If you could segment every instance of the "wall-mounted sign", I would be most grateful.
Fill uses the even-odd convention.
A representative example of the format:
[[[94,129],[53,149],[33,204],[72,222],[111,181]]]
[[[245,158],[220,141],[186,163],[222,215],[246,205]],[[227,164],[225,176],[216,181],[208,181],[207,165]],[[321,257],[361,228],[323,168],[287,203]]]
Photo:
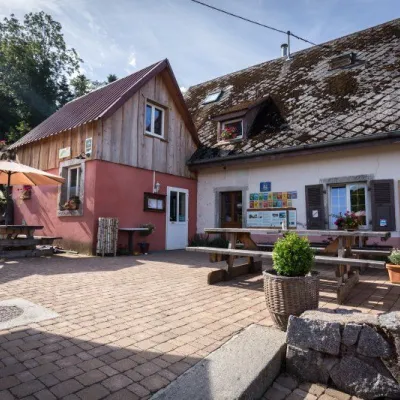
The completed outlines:
[[[63,148],[59,150],[59,159],[66,158],[66,157],[70,157],[71,155],[71,147],[65,147],[67,148]]]
[[[260,192],[270,192],[271,190],[271,182],[260,182]]]
[[[149,193],[145,192],[144,195],[144,211],[146,211],[165,212],[165,205],[166,195],[154,193]]]
[[[247,213],[247,226],[250,227],[282,228],[282,222],[284,222],[288,228],[295,229],[297,226],[297,213],[296,209],[286,210],[282,209],[280,210],[263,210],[258,211],[248,210]]]
[[[86,138],[85,143],[85,154],[88,158],[89,157],[92,155],[92,149],[93,139],[91,138]]]
[[[382,227],[386,227],[387,225],[387,220],[385,219],[380,219],[380,221],[379,226]]]
[[[253,209],[278,208],[293,207],[293,199],[297,199],[297,193],[295,190],[290,192],[274,192],[252,193],[250,195],[250,199],[249,208]]]

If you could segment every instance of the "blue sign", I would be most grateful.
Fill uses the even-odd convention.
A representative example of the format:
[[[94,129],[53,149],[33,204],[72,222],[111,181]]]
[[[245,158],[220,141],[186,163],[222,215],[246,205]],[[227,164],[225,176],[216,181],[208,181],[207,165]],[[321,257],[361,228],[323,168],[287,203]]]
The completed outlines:
[[[260,182],[260,192],[270,192],[271,190],[271,182]]]

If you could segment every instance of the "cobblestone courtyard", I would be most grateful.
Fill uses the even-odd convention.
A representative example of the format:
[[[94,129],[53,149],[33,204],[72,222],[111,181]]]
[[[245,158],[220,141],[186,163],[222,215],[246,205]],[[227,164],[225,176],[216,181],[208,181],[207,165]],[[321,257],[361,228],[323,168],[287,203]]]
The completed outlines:
[[[50,399],[87,400],[107,398],[124,400],[145,398],[168,384],[189,368],[250,324],[273,325],[265,308],[261,276],[249,276],[208,287],[205,281],[211,266],[206,255],[177,251],[140,257],[99,258],[74,256],[59,256],[47,259],[25,259],[2,264],[0,271],[0,300],[21,298],[48,308],[60,314],[57,318],[0,332],[0,399]],[[391,310],[400,310],[400,287],[388,284],[386,271],[371,270],[361,278],[361,283],[354,289],[344,308],[354,307],[364,312],[378,313]],[[333,269],[323,268],[320,307],[336,308]]]

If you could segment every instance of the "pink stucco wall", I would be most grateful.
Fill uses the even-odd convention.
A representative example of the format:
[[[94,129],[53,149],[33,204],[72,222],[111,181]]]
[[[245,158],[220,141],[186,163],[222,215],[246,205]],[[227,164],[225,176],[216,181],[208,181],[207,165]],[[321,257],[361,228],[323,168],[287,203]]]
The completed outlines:
[[[166,213],[143,212],[144,192],[152,192],[153,182],[153,171],[103,161],[93,160],[86,162],[85,173],[84,212],[82,217],[57,217],[57,187],[49,186],[33,187],[32,199],[23,201],[19,199],[18,187],[14,187],[15,211],[15,223],[21,223],[24,219],[28,225],[44,225],[43,231],[36,233],[48,236],[63,236],[63,245],[67,248],[75,249],[82,252],[89,252],[94,249],[97,232],[97,221],[99,217],[118,217],[120,222],[120,227],[137,227],[143,223],[153,223],[156,227],[155,232],[146,239],[150,244],[151,250],[156,251],[165,249],[166,237]],[[167,186],[189,189],[189,238],[195,234],[196,230],[197,200],[197,180],[165,174],[156,172],[156,180],[161,184],[160,193],[166,194]],[[127,245],[127,234],[120,233],[119,244]],[[58,170],[54,169],[47,172],[58,174]],[[140,237],[135,237],[136,244]]]

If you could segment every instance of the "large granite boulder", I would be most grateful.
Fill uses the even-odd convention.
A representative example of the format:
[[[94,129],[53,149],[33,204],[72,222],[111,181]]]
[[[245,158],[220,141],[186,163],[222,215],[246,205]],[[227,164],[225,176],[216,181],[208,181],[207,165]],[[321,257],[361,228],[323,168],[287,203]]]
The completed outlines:
[[[332,382],[341,390],[350,394],[367,399],[381,397],[400,399],[400,312],[389,313],[378,316],[364,314],[350,310],[328,311],[322,309],[304,312],[300,317],[290,316],[287,331],[287,356],[286,365],[288,371],[303,380],[317,382],[325,384]]]

